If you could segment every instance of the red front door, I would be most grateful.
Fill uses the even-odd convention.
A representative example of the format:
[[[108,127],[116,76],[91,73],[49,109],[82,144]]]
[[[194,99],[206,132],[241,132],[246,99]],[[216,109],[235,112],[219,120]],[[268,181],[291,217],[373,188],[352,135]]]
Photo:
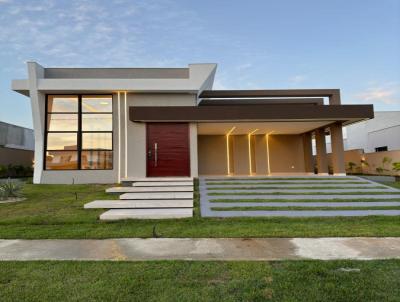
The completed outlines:
[[[187,123],[147,123],[147,177],[168,176],[190,176],[190,162],[189,139],[189,128]]]

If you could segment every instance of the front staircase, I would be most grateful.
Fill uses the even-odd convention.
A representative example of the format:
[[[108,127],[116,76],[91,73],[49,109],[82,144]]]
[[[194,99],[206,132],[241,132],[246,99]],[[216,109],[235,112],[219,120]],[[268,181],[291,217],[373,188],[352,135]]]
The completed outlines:
[[[123,187],[111,187],[105,191],[110,194],[121,194],[118,200],[96,200],[84,205],[84,209],[109,209],[99,216],[101,220],[141,219],[162,219],[187,218],[193,216],[193,178],[166,178],[132,178],[122,179]]]

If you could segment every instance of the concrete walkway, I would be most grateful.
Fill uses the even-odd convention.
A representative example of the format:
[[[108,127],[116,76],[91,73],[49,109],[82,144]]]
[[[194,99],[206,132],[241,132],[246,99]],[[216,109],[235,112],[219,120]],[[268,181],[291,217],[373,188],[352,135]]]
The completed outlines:
[[[83,240],[0,240],[0,260],[125,260],[132,261],[155,260],[248,260],[252,261],[261,260],[285,260],[318,259],[322,260],[341,259],[355,259],[360,260],[400,258],[400,238],[366,238],[357,237],[353,238],[295,238],[229,239],[225,238],[207,239],[176,238],[154,239],[141,239],[137,238],[125,239]]]

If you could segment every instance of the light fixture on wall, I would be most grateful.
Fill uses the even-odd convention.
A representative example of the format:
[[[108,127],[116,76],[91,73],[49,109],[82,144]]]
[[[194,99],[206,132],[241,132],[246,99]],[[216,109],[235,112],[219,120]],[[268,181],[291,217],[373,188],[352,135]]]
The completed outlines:
[[[252,163],[251,148],[251,137],[254,133],[258,131],[260,129],[256,129],[254,130],[248,134],[248,143],[249,159],[249,171],[250,175],[253,175],[252,167]]]
[[[267,174],[269,175],[271,174],[270,165],[269,147],[269,135],[273,133],[275,131],[271,131],[271,132],[266,133],[265,138],[266,136],[266,141],[267,157]]]
[[[230,160],[229,143],[229,137],[231,134],[236,128],[235,126],[231,128],[226,135],[226,144],[227,160],[227,175],[231,175]]]

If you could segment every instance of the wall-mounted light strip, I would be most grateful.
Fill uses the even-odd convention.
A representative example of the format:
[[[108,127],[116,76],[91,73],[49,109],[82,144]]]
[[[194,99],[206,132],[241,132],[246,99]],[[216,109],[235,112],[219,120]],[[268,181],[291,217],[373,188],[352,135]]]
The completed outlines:
[[[231,175],[230,158],[229,141],[229,137],[231,134],[236,128],[235,126],[231,128],[226,135],[226,144],[227,160],[227,175]]]
[[[270,175],[271,174],[270,165],[269,147],[269,135],[273,133],[275,131],[272,131],[266,134],[266,140],[267,162],[267,175]]]
[[[251,137],[255,132],[259,130],[260,129],[256,129],[254,130],[248,134],[248,144],[249,160],[249,171],[250,175],[253,175],[252,166],[251,145]]]
[[[121,113],[120,104],[120,93],[118,90],[117,94],[117,98],[118,114],[118,183],[122,182],[121,181],[121,172],[120,174],[121,168],[121,120],[120,111]]]
[[[127,178],[128,172],[128,150],[127,133],[127,128],[128,120],[127,115],[128,117],[127,110],[128,112],[127,103],[127,93],[125,90],[124,95],[124,103],[125,123],[124,121],[125,125],[125,178]]]

